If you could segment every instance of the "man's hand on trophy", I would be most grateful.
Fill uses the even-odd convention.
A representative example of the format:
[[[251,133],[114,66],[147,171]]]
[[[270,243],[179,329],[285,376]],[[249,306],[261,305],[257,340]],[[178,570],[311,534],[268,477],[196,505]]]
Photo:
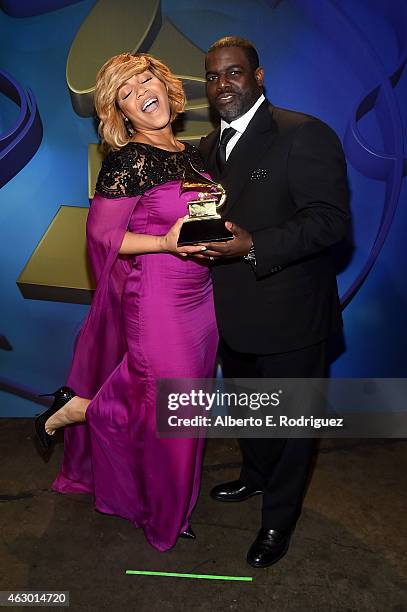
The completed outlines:
[[[229,258],[240,257],[247,255],[253,243],[251,234],[234,223],[227,221],[225,224],[226,228],[233,234],[233,239],[225,242],[221,242],[205,243],[206,250],[200,253],[196,256],[208,258],[212,260],[225,257]]]

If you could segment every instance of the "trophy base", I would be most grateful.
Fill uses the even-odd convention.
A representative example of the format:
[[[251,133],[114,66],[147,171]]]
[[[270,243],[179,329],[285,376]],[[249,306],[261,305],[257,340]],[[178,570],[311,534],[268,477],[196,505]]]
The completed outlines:
[[[224,219],[218,218],[213,219],[207,219],[187,221],[182,225],[178,241],[178,246],[198,244],[198,243],[227,241],[228,240],[233,239],[233,234],[226,229]]]

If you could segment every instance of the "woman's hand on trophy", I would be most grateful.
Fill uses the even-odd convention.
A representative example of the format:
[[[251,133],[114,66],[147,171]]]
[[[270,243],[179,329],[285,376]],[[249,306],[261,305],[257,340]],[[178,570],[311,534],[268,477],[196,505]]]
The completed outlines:
[[[234,223],[227,221],[225,224],[226,228],[233,234],[233,239],[228,241],[222,242],[205,243],[205,252],[199,253],[199,257],[209,258],[211,260],[227,257],[227,258],[240,257],[247,255],[253,243],[251,234]]]
[[[186,216],[178,219],[165,236],[161,236],[161,250],[165,252],[183,256],[194,255],[203,251],[206,251],[206,247],[202,245],[193,245],[177,246],[180,231],[184,221],[190,216],[186,214]]]

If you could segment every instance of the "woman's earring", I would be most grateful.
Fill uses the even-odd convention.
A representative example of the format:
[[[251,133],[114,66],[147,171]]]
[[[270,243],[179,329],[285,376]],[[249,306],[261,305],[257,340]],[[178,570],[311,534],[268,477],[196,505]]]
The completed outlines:
[[[134,129],[129,119],[125,116],[124,115],[123,121],[124,119],[124,124],[128,135],[131,136],[134,134]]]

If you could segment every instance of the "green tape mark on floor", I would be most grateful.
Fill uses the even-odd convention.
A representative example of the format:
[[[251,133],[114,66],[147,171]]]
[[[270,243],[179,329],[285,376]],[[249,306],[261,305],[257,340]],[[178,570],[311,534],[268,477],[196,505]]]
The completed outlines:
[[[242,576],[244,577],[202,574],[177,573],[169,572],[148,571],[134,570],[126,570],[126,574],[145,575],[160,576],[171,577],[188,578],[203,579],[218,580],[241,581],[245,581],[249,582],[253,581],[253,577]]]

